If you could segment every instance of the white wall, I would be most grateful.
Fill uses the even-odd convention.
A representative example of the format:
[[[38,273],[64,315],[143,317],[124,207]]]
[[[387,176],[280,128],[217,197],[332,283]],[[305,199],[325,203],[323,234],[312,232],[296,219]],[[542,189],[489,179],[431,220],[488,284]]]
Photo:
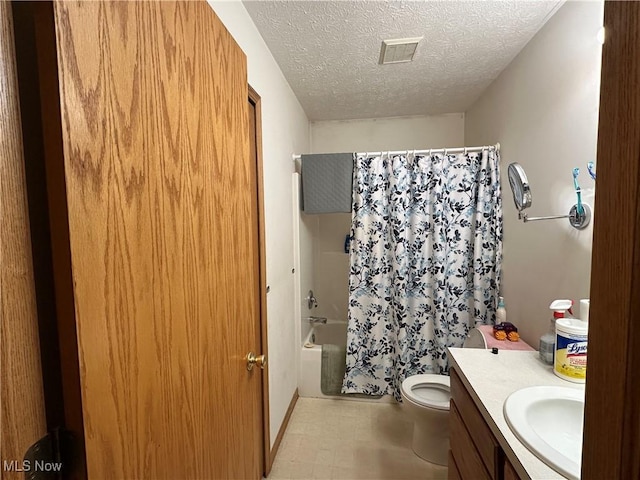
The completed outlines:
[[[464,146],[464,115],[459,113],[445,115],[400,117],[375,119],[311,122],[311,147],[313,153],[358,152],[392,150],[405,150]],[[313,314],[335,319],[347,319],[349,256],[344,251],[345,236],[350,233],[351,213],[337,213],[335,214],[309,215],[301,214],[303,221],[312,226],[308,231],[307,237],[313,244],[310,249],[313,253],[313,281],[319,305]]]
[[[571,170],[575,167],[581,167],[580,184],[587,191],[584,199],[593,206],[594,183],[586,173],[586,162],[595,161],[599,97],[601,46],[595,38],[602,24],[603,2],[566,2],[466,113],[465,138],[468,145],[501,143],[501,165],[504,212],[504,266],[503,286],[508,320],[517,325],[524,340],[536,348],[540,337],[548,328],[551,315],[547,307],[554,298],[581,299],[589,296],[591,255],[592,223],[586,230],[578,231],[570,227],[567,220],[554,220],[524,224],[518,220],[506,174],[508,164],[518,162],[526,169],[533,196],[533,205],[528,211],[530,216],[566,214],[576,200],[573,191]]]
[[[303,320],[312,315],[318,315],[322,314],[315,308],[309,308],[307,299],[309,291],[313,291],[316,296],[317,292],[314,277],[315,239],[318,235],[319,223],[319,215],[305,215],[301,209],[301,177],[299,173],[294,173],[293,178],[294,195],[292,199],[294,207],[294,240],[296,244],[296,267],[297,275],[295,304],[297,307],[296,318],[300,319],[299,326],[296,332],[296,337],[300,339],[300,344],[306,338],[311,328],[310,322]]]
[[[464,138],[464,114],[457,113],[443,115],[398,117],[355,120],[333,121],[320,121],[311,123],[311,152],[316,153],[358,152],[367,151],[400,150],[463,146]]]
[[[294,317],[294,263],[292,190],[293,154],[309,152],[309,121],[250,17],[240,1],[217,1],[209,0],[210,5],[247,56],[249,83],[262,98],[262,126],[266,237],[266,264],[267,284],[271,287],[267,297],[269,371],[270,437],[272,446],[284,418],[288,406],[297,387],[297,371],[300,343],[295,334],[297,321]]]

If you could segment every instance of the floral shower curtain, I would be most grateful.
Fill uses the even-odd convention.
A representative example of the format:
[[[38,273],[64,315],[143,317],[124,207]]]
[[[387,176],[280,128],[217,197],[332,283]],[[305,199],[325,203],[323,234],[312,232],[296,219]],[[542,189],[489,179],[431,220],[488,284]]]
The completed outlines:
[[[475,153],[458,154],[357,156],[355,164],[350,263],[347,363],[342,393],[361,393],[373,395],[391,394],[400,400],[400,385],[407,376],[423,373],[448,373],[446,346],[462,346],[469,329],[477,325],[494,323],[500,282],[502,251],[502,211],[499,175],[499,153],[492,148]]]

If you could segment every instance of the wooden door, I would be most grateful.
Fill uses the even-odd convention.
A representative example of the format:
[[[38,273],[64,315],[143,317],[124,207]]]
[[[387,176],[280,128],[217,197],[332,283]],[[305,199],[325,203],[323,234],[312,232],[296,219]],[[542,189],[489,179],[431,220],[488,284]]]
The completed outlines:
[[[24,479],[22,462],[26,449],[46,434],[44,398],[41,368],[35,291],[21,129],[11,7],[10,2],[0,2],[0,223],[2,230],[2,240],[0,244],[0,315],[0,405],[1,409],[0,452],[0,479]]]
[[[54,245],[54,268],[62,271],[68,253],[73,284],[65,294],[73,297],[81,387],[88,478],[260,478],[262,445],[260,369],[246,370],[246,353],[260,353],[259,310],[258,229],[255,170],[249,154],[246,58],[206,2],[55,2],[53,10],[57,56],[56,71],[45,80],[58,76],[60,145],[49,135],[47,159],[48,174],[62,168],[64,175],[52,182],[65,182],[66,200],[56,203],[50,199],[51,209],[68,209],[68,224],[69,252]],[[56,116],[46,115],[49,126]]]

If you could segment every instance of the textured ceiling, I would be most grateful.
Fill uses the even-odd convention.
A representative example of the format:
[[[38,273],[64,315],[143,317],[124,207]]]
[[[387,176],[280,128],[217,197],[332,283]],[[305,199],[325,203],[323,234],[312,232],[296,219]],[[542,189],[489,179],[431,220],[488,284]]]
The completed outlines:
[[[261,1],[244,0],[244,4],[310,119],[325,120],[435,114],[466,111],[558,8],[563,0],[543,1],[504,0],[500,1]],[[414,62],[389,65],[378,65],[381,40],[425,36],[418,46]]]

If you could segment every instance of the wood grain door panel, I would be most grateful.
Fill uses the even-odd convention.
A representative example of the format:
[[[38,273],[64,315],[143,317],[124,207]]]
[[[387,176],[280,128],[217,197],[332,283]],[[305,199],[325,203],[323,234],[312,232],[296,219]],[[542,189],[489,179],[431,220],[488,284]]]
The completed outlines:
[[[54,7],[64,162],[75,311],[78,339],[88,478],[260,478],[261,417],[259,370],[246,371],[245,353],[260,351],[256,192],[252,185],[253,168],[249,155],[246,58],[206,2],[57,2]]]

